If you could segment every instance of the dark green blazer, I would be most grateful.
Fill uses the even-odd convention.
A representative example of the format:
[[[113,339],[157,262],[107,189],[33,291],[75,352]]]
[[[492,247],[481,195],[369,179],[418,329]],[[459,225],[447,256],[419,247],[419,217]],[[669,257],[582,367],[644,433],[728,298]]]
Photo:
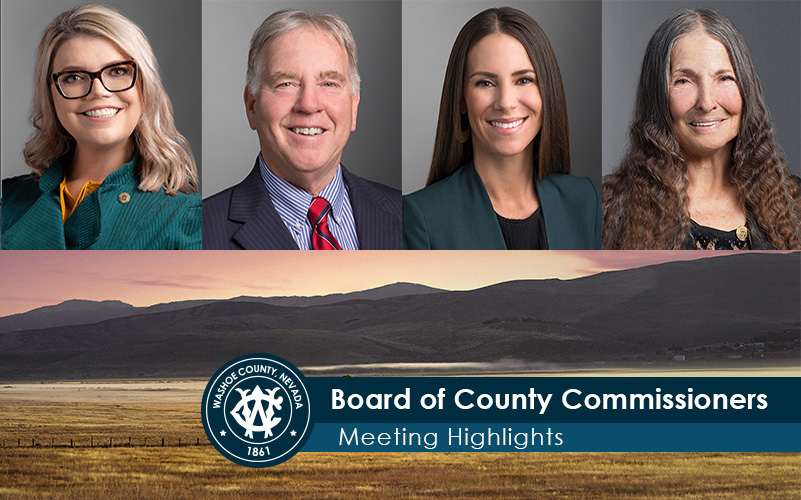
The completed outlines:
[[[468,164],[446,178],[403,198],[403,249],[450,249],[454,250],[477,249],[506,249],[501,229],[485,188],[473,165]],[[595,183],[587,178],[552,172],[543,181],[537,181],[537,190],[544,219],[549,249],[601,249],[601,214],[600,193]]]
[[[195,193],[170,196],[161,191],[147,192],[138,189],[138,177],[135,167],[135,160],[125,164],[109,175],[98,189],[87,196],[77,207],[66,223],[62,223],[59,186],[64,176],[64,163],[68,160],[63,156],[42,174],[38,181],[27,175],[4,180],[2,184],[1,238],[3,249],[201,249],[201,196]]]

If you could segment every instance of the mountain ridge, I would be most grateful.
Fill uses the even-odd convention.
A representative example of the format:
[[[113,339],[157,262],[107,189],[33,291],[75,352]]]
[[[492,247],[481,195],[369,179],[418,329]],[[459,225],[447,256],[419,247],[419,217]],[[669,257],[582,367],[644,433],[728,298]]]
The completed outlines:
[[[250,352],[270,352],[301,366],[385,363],[453,363],[494,361],[511,358],[529,363],[550,363],[671,362],[676,351],[689,358],[728,360],[730,356],[797,359],[801,322],[801,260],[798,254],[745,254],[692,261],[674,262],[597,274],[571,280],[516,280],[467,291],[446,291],[371,299],[360,296],[310,308],[234,300],[216,301],[188,308],[115,318],[92,324],[11,332],[0,335],[0,379],[25,379],[44,372],[56,378],[202,377],[211,375],[226,360]]]

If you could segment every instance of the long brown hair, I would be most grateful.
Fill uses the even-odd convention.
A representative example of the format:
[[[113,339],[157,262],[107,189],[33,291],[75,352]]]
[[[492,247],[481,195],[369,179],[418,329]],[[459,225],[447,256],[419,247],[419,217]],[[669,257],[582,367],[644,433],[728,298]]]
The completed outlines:
[[[649,41],[644,58],[635,106],[635,116],[630,129],[630,143],[625,157],[617,170],[603,179],[603,249],[680,249],[685,245],[691,228],[687,191],[689,184],[686,159],[672,130],[668,94],[668,77],[671,51],[677,39],[700,28],[726,46],[732,63],[743,102],[739,130],[732,149],[731,179],[737,187],[742,205],[749,217],[765,234],[767,244],[778,249],[801,249],[801,193],[774,141],[773,132],[760,84],[743,37],[730,21],[716,12],[704,9],[680,11],[661,24]]]
[[[542,111],[543,123],[534,145],[535,162],[538,179],[543,179],[551,172],[570,172],[568,117],[566,101],[561,75],[556,57],[546,34],[534,19],[522,11],[509,7],[487,9],[470,19],[459,32],[449,58],[442,93],[432,162],[427,181],[429,185],[450,175],[472,159],[473,147],[466,115],[461,112],[461,106],[464,100],[464,76],[467,56],[472,47],[480,40],[489,34],[500,33],[512,36],[524,46],[533,65],[537,77],[543,104]]]

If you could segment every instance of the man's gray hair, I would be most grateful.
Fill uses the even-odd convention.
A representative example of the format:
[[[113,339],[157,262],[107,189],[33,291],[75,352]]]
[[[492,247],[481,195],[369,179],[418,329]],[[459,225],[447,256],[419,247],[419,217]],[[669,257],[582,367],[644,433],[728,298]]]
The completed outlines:
[[[288,9],[275,12],[263,21],[251,39],[248,57],[247,78],[247,83],[250,94],[255,95],[259,87],[262,70],[262,59],[261,55],[264,45],[271,39],[285,33],[307,26],[311,26],[326,33],[339,43],[345,50],[347,54],[352,94],[355,95],[360,90],[360,78],[357,65],[357,50],[355,40],[349,27],[341,18],[333,14],[322,14],[294,9]],[[313,46],[309,50],[316,50]]]

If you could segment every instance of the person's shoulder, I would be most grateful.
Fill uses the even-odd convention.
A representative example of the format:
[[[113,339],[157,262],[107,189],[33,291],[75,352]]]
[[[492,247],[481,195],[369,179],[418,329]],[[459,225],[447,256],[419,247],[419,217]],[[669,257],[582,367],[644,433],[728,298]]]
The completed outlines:
[[[2,226],[5,230],[14,223],[41,197],[42,193],[40,189],[38,180],[29,174],[3,179],[2,184],[2,199],[0,203],[2,206]]]
[[[591,179],[587,177],[576,176],[565,173],[552,172],[542,182],[543,186],[549,184],[555,187],[563,197],[571,199],[582,200],[595,201],[600,198],[600,191],[596,183]]]
[[[251,213],[258,209],[264,198],[269,196],[259,171],[258,160],[256,164],[245,178],[236,184],[203,199],[202,203],[204,214],[209,214],[215,216],[223,214],[227,215],[233,203],[237,205],[237,211],[241,213]]]
[[[379,207],[389,214],[399,219],[401,216],[401,206],[402,194],[400,190],[375,181],[369,180],[352,173],[343,167],[342,171],[344,180],[349,190],[352,203],[354,197],[359,197],[360,200],[369,200],[368,203],[375,207]]]
[[[570,189],[580,191],[585,191],[593,190],[597,191],[597,185],[593,180],[587,177],[577,176],[570,174],[558,172],[552,172],[546,178],[545,180],[565,189]]]
[[[467,166],[463,166],[451,174],[444,178],[419,190],[404,196],[407,201],[413,202],[419,205],[428,206],[433,204],[438,205],[452,198],[451,194],[462,189],[469,173]]]
[[[370,180],[352,173],[343,168],[343,176],[350,189],[364,189],[374,192],[391,199],[399,199],[401,195],[400,190],[375,181]]]
[[[202,210],[203,216],[202,220],[203,228],[204,248],[210,248],[214,249],[221,248],[214,244],[211,235],[223,232],[226,236],[223,240],[227,242],[230,238],[228,226],[229,224],[229,212],[235,185],[203,199],[202,204]]]
[[[202,218],[201,197],[200,193],[192,192],[188,193],[182,192],[167,194],[163,188],[157,191],[147,191],[135,190],[131,196],[130,203],[136,202],[139,217],[147,220],[151,228],[159,228],[163,237],[163,245],[159,245],[158,249],[181,249],[188,250],[201,248],[201,230]],[[117,202],[125,203],[124,198],[118,197]]]
[[[207,197],[202,200],[202,204],[204,209],[209,208],[214,208],[222,206],[228,206],[235,187],[236,186],[232,186],[212,195]]]
[[[26,194],[33,193],[38,197],[40,192],[38,179],[29,174],[8,178],[2,180],[2,191],[4,199],[8,195]]]
[[[38,180],[29,174],[5,179],[2,182],[2,211],[3,227],[7,227],[25,213],[42,195]]]

